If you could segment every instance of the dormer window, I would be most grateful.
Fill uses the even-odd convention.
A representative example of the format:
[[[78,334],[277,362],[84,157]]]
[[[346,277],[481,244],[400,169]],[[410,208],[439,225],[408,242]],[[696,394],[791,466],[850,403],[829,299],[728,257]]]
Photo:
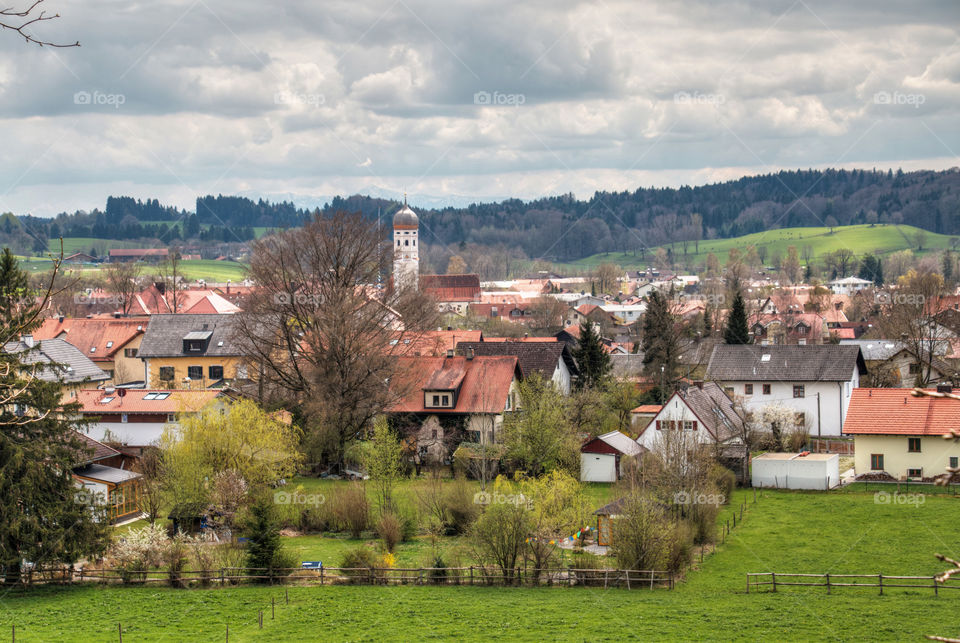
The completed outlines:
[[[424,408],[451,409],[455,407],[455,391],[424,391]]]
[[[201,353],[205,351],[208,341],[212,335],[212,331],[193,331],[184,336],[183,341],[183,353]]]

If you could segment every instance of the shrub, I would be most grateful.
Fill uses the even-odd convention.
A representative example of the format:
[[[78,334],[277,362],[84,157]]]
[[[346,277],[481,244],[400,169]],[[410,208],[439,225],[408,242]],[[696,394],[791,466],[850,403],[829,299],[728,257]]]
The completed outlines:
[[[279,524],[274,515],[272,498],[265,496],[259,499],[252,505],[250,515],[245,528],[249,543],[247,553],[247,565],[254,570],[254,575],[272,578],[286,568],[293,566],[292,557],[283,553]]]
[[[158,567],[163,563],[165,551],[169,542],[165,529],[156,523],[140,529],[131,530],[127,535],[112,546],[107,555],[119,571],[123,582],[128,583],[144,580],[146,576],[145,572],[152,568]]]
[[[635,491],[626,497],[618,519],[613,522],[611,552],[622,569],[643,570],[663,570],[668,564],[675,544],[674,540],[678,537],[676,524],[669,516],[666,508],[649,495],[641,491]]]
[[[688,524],[680,523],[675,525],[669,541],[669,547],[667,556],[665,570],[674,574],[682,573],[689,563],[691,559],[693,550],[692,546],[693,536],[693,528]],[[711,526],[710,535],[711,540],[715,532],[715,524]]]
[[[357,547],[344,551],[341,557],[339,566],[342,568],[341,574],[346,577],[349,581],[355,579],[359,580],[369,577],[369,570],[377,566],[379,560],[377,555],[368,547],[362,545]]]
[[[169,541],[163,553],[167,568],[169,581],[171,586],[177,588],[185,587],[185,583],[182,579],[182,573],[188,561],[188,545],[187,538],[182,535],[178,535]]]
[[[447,535],[461,535],[467,533],[479,514],[481,509],[474,501],[474,493],[472,488],[464,479],[458,479],[447,487],[443,500],[446,518],[445,528]]]
[[[397,543],[402,539],[402,530],[401,521],[394,513],[384,513],[378,522],[376,529],[379,536],[380,537],[387,552],[393,552]]]
[[[692,505],[687,516],[692,541],[698,544],[713,543],[716,533],[716,521],[719,510],[719,505],[711,503],[697,503]]]
[[[315,533],[324,531],[328,529],[330,525],[330,513],[325,504],[313,507],[308,507],[304,509],[299,513],[297,527],[299,531],[306,533],[315,532]]]
[[[353,538],[359,538],[364,530],[368,528],[370,519],[369,515],[370,511],[369,502],[363,485],[359,483],[353,483],[343,488],[334,496],[332,510],[339,530],[349,531]]]
[[[712,483],[716,488],[717,492],[723,495],[724,504],[729,504],[732,498],[732,495],[736,485],[736,475],[730,470],[723,466],[718,464],[711,468],[709,476]]]

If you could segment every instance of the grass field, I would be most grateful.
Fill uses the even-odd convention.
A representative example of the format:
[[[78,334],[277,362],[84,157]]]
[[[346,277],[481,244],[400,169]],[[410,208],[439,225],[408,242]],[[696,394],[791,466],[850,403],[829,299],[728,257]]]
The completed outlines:
[[[229,261],[199,260],[183,260],[180,265],[181,272],[186,279],[193,281],[203,279],[209,282],[225,282],[229,280],[240,283],[245,277],[245,265],[237,262]],[[85,265],[63,264],[62,271],[65,276],[94,276],[103,269],[104,264]],[[38,273],[51,270],[51,259],[39,257],[18,257],[22,268],[28,271]],[[146,274],[155,269],[150,263],[143,267],[143,273]],[[69,253],[65,250],[65,255]]]
[[[5,592],[0,597],[0,632],[17,625],[17,641],[117,640],[117,622],[123,623],[125,641],[222,640],[229,624],[231,640],[412,640],[416,639],[509,640],[921,640],[924,634],[955,636],[960,633],[957,611],[960,591],[888,590],[880,597],[874,589],[835,589],[830,596],[818,588],[780,588],[777,593],[745,593],[745,572],[757,571],[910,574],[930,574],[942,569],[933,553],[960,556],[956,525],[960,519],[960,500],[947,495],[930,496],[920,505],[876,504],[873,493],[837,493],[765,492],[754,506],[752,492],[738,491],[733,502],[749,502],[744,522],[673,591],[440,587],[290,587],[288,606],[282,587],[249,587],[203,590],[175,590],[164,588],[74,587]],[[256,613],[264,609],[264,629],[258,630]],[[276,620],[270,618],[270,599],[277,600]]]
[[[866,253],[887,254],[901,250],[910,249],[919,254],[949,247],[951,237],[924,231],[925,239],[923,252],[918,253],[914,237],[919,228],[906,225],[885,225],[879,224],[875,226],[863,225],[835,227],[831,235],[829,228],[819,227],[784,228],[727,239],[700,241],[698,253],[693,243],[688,244],[688,254],[685,258],[680,244],[672,244],[675,260],[695,264],[705,262],[708,253],[713,252],[723,265],[730,250],[736,248],[745,252],[750,246],[767,247],[768,261],[775,255],[785,256],[790,245],[795,245],[800,252],[805,245],[811,246],[815,257],[842,248],[848,248],[858,256]],[[557,265],[576,269],[593,268],[602,263],[613,263],[625,268],[633,268],[648,264],[653,252],[647,252],[645,260],[641,260],[639,254],[629,253],[602,253],[570,263]]]

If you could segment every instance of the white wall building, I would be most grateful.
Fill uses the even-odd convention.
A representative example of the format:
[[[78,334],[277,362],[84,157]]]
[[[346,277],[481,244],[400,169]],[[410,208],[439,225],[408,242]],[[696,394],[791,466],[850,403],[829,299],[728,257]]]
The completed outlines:
[[[756,411],[768,405],[778,403],[803,415],[802,420],[812,437],[827,436],[840,436],[853,390],[859,386],[860,376],[867,372],[859,346],[825,344],[821,345],[720,345],[715,347],[707,368],[706,377],[721,384],[728,395],[737,395],[743,399],[747,411]]]
[[[393,221],[394,234],[393,239],[394,258],[393,269],[394,286],[398,288],[403,287],[417,288],[419,280],[419,263],[418,218],[414,211],[407,205],[405,199],[403,207],[395,214]]]
[[[766,453],[752,459],[752,486],[788,489],[830,490],[839,484],[839,456],[835,454]]]

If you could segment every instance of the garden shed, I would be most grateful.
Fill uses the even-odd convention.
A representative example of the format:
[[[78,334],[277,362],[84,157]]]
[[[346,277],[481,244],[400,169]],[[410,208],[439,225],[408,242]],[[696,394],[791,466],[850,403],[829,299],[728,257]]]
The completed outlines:
[[[616,482],[621,477],[621,457],[626,456],[639,456],[643,453],[644,448],[625,434],[618,431],[612,431],[590,440],[581,447],[581,482]]]

